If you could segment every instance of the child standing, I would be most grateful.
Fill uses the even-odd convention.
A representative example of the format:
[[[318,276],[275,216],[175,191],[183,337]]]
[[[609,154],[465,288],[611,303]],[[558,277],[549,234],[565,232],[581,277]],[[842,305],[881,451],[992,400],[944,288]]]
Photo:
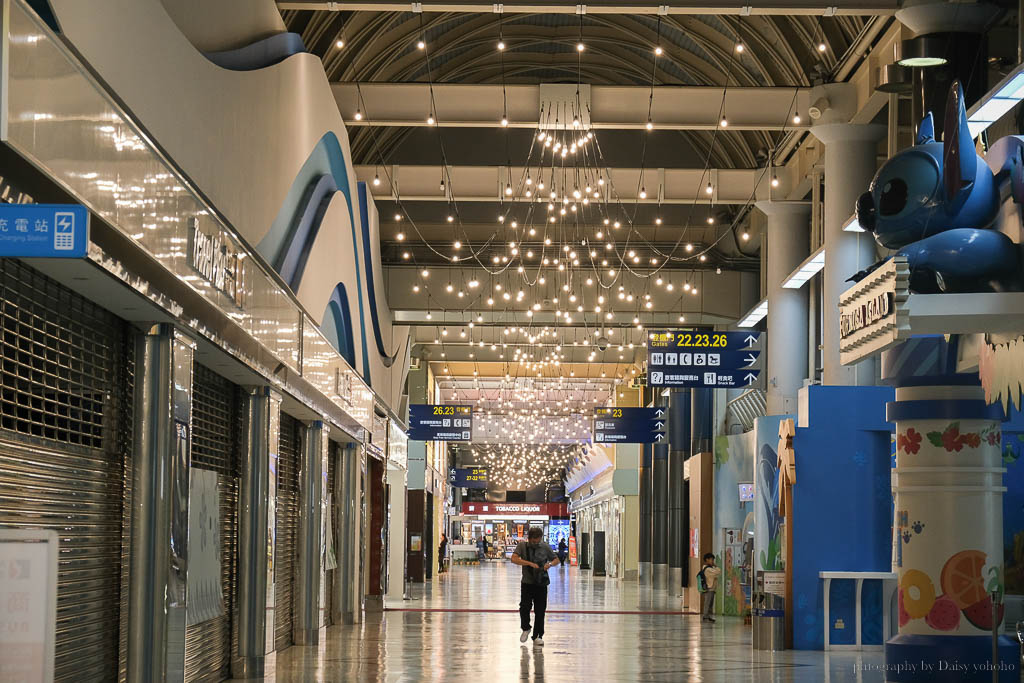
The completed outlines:
[[[717,581],[721,571],[714,563],[715,559],[714,553],[704,553],[703,560],[703,565],[698,575],[698,589],[702,594],[703,602],[702,617],[702,621],[707,621],[714,622],[713,613]]]

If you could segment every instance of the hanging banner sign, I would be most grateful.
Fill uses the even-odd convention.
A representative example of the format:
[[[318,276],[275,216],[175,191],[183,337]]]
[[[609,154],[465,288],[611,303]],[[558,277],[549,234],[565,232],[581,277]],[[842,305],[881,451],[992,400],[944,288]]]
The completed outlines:
[[[409,408],[410,412],[408,437],[413,440],[420,441],[470,441],[472,437],[472,406],[419,404],[411,404]]]
[[[39,258],[81,258],[86,257],[89,239],[89,212],[83,205],[13,204],[0,203],[0,257]]]

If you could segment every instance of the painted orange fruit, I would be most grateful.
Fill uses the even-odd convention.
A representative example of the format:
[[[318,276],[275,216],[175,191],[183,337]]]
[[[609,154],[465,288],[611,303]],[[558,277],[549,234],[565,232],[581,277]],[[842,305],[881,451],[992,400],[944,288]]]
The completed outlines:
[[[987,557],[985,553],[979,550],[966,550],[956,553],[948,559],[942,570],[940,580],[942,592],[956,603],[960,609],[964,609],[984,600],[987,595],[982,572]]]

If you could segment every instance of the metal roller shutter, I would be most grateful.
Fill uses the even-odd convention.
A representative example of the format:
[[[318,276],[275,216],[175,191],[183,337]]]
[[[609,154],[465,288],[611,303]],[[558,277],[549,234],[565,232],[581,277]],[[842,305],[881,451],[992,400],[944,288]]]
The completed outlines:
[[[236,386],[199,363],[195,367],[193,384],[192,449],[192,468],[216,471],[219,496],[219,537],[221,553],[221,585],[225,609],[223,615],[186,628],[186,681],[220,681],[229,678],[232,654],[237,651],[237,635],[232,627],[237,609],[236,595],[237,557],[237,511],[239,467],[240,393]]]
[[[330,495],[331,504],[327,511],[330,518],[330,529],[333,538],[328,542],[329,546],[334,548],[336,556],[338,551],[337,538],[337,518],[336,511],[338,502],[334,494],[336,490],[337,464],[339,449],[337,442],[329,441],[328,457],[327,490]],[[334,598],[334,584],[335,570],[326,570],[325,575],[325,604],[326,624],[331,626],[334,622],[332,618]]]
[[[292,622],[293,608],[294,561],[298,518],[298,502],[299,490],[298,470],[301,445],[301,422],[282,412],[280,426],[277,497],[276,539],[274,575],[276,600],[275,615],[275,650],[280,651],[293,644]]]
[[[77,294],[19,262],[7,258],[0,261],[0,526],[56,529],[60,542],[56,629],[55,680],[104,681],[116,679],[118,670],[124,464],[127,431],[130,435],[131,349],[127,324]]]

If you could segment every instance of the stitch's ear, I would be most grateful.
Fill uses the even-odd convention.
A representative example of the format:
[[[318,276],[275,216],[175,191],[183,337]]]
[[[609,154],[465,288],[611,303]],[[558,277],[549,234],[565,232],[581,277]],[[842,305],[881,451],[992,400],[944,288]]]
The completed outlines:
[[[963,92],[959,81],[953,81],[947,102],[944,120],[943,151],[943,182],[950,210],[954,212],[962,207],[976,178],[977,168],[976,151],[968,128],[966,112],[963,100]]]
[[[934,141],[934,125],[932,113],[929,111],[923,118],[919,124],[916,138],[915,145],[920,145]]]

